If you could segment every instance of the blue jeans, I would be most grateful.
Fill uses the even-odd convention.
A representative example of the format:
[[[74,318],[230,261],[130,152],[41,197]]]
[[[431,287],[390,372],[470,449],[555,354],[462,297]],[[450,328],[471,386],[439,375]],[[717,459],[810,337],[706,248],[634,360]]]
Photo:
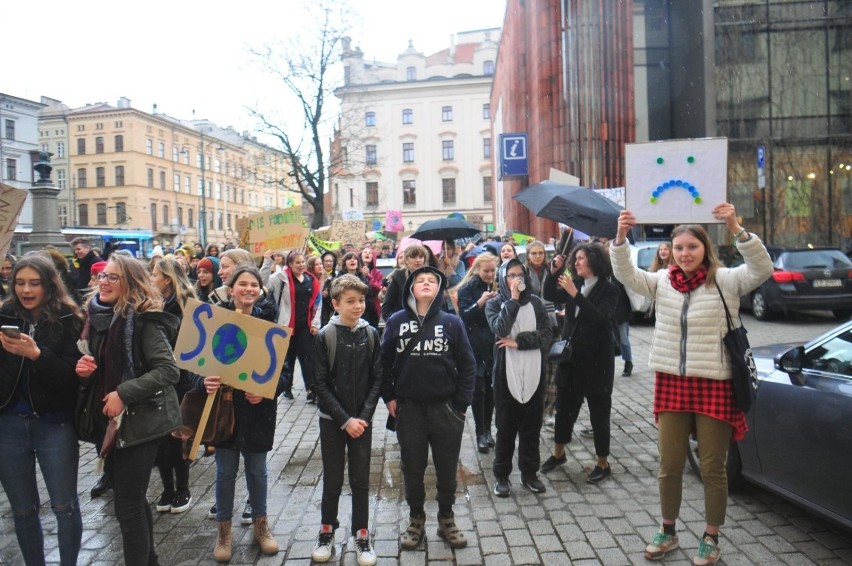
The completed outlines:
[[[217,514],[216,518],[217,522],[231,521],[233,513],[236,477],[239,467],[239,458],[242,453],[245,467],[245,475],[252,512],[252,518],[267,516],[267,481],[266,452],[241,452],[233,449],[217,447],[215,455],[217,469],[216,482],[216,500]]]
[[[59,423],[46,423],[37,418],[12,415],[0,415],[0,481],[13,511],[16,535],[26,566],[45,565],[42,525],[39,518],[40,503],[35,466],[37,458],[57,522],[58,537],[61,565],[75,565],[81,545],[82,529],[81,515],[77,494],[77,476],[79,457],[79,448],[76,434],[71,422]]]
[[[623,322],[618,324],[619,336],[620,341],[621,357],[624,362],[632,362],[632,352],[629,337],[629,322]]]
[[[338,510],[344,477],[345,463],[348,457],[349,481],[352,496],[352,509],[351,532],[354,537],[359,529],[369,529],[369,480],[371,455],[372,423],[359,438],[353,438],[330,419],[320,418],[319,422],[323,471],[323,487],[321,508],[322,524],[329,524],[339,528]]]

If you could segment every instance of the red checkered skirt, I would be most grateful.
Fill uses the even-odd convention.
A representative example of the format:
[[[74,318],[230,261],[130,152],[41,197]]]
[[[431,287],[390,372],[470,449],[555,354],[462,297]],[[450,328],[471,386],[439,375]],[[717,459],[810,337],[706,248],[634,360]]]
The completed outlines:
[[[661,372],[656,372],[654,399],[654,413],[656,421],[660,412],[684,412],[701,414],[724,421],[733,427],[732,439],[736,441],[742,440],[748,429],[745,414],[735,405],[732,380],[719,380],[688,376],[678,376]]]

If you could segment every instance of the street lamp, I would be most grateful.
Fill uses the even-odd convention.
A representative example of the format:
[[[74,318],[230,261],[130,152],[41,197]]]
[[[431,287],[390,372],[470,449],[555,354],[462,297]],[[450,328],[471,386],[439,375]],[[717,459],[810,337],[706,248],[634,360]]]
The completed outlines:
[[[200,161],[201,183],[201,204],[199,212],[200,225],[200,229],[199,233],[203,247],[206,249],[207,243],[207,219],[206,200],[205,165],[204,142],[204,136],[203,131],[200,132]]]

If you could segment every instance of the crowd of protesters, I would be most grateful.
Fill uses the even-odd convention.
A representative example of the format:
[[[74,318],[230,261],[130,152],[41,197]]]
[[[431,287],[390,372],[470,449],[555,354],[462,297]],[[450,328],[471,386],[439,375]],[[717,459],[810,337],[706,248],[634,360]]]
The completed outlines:
[[[57,524],[61,564],[76,564],[83,530],[77,489],[78,441],[94,442],[105,469],[90,493],[94,498],[112,489],[126,565],[158,564],[150,504],[145,497],[153,468],[157,467],[163,488],[155,511],[181,513],[190,507],[189,467],[181,441],[169,434],[181,425],[179,402],[189,389],[209,393],[228,390],[219,376],[202,377],[177,368],[172,351],[187,299],[196,299],[291,328],[289,348],[275,395],[292,401],[296,361],[300,366],[306,402],[317,404],[323,469],[322,519],[312,557],[317,563],[332,559],[346,457],[353,501],[351,528],[359,565],[376,564],[369,531],[368,498],[372,420],[378,402],[383,399],[399,441],[409,524],[399,538],[402,550],[417,549],[425,535],[425,474],[431,458],[436,480],[438,535],[453,548],[463,548],[468,540],[455,521],[456,472],[467,411],[472,410],[478,452],[494,452],[491,487],[497,497],[509,497],[515,451],[523,487],[537,494],[547,490],[539,475],[568,464],[567,450],[583,403],[588,403],[596,459],[586,480],[594,485],[610,478],[610,425],[616,356],[623,358],[622,377],[633,375],[626,288],[656,300],[655,342],[650,367],[656,372],[655,415],[659,422],[661,527],[644,554],[655,561],[676,547],[682,470],[690,427],[697,427],[702,449],[702,473],[706,486],[706,529],[694,561],[698,566],[718,561],[727,490],[724,465],[729,440],[745,434],[745,418],[732,402],[729,363],[705,365],[703,359],[725,360],[720,341],[706,338],[725,334],[714,298],[720,292],[734,298],[757,286],[772,270],[763,243],[740,227],[732,205],[722,204],[713,213],[733,234],[746,263],[735,271],[721,267],[701,225],[678,226],[647,272],[633,266],[623,241],[637,221],[629,211],[622,212],[615,240],[575,242],[567,228],[550,258],[542,241],[525,242],[525,259],[510,241],[443,242],[439,253],[417,242],[398,250],[388,241],[340,250],[271,250],[258,260],[244,250],[187,244],[172,250],[156,246],[149,261],[142,262],[124,251],[110,250],[105,258],[84,238],[73,240],[70,263],[56,248],[30,253],[19,259],[8,253],[0,269],[0,347],[0,481],[12,507],[17,539],[26,565],[45,563],[34,463],[40,466]],[[235,426],[231,437],[205,449],[216,457],[216,501],[209,515],[217,521],[216,561],[231,560],[235,483],[241,455],[249,494],[242,517],[263,555],[279,552],[267,519],[267,456],[274,439],[276,401],[233,389]],[[554,443],[540,462],[542,427],[552,426]],[[551,359],[550,350],[561,339],[572,344],[571,354]],[[384,277],[376,261],[396,258],[398,267]],[[683,324],[703,330],[687,336]]]

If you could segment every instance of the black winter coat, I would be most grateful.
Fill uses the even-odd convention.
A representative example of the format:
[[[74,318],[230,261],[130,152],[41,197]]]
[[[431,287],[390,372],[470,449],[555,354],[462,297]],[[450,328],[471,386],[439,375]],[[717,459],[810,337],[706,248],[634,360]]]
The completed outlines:
[[[382,366],[378,331],[362,319],[355,330],[338,323],[338,316],[333,316],[328,325],[335,325],[336,339],[334,367],[329,367],[329,353],[326,340],[328,324],[321,329],[315,341],[314,350],[315,389],[317,394],[320,416],[330,417],[338,427],[343,427],[350,418],[357,418],[370,422],[376,409],[382,386]],[[370,351],[369,333],[373,334],[372,351]]]
[[[0,312],[0,324],[16,326],[24,333],[33,332],[33,337],[42,353],[37,360],[26,364],[29,369],[28,383],[30,403],[35,414],[40,415],[48,412],[73,414],[77,397],[78,379],[75,370],[76,363],[81,355],[77,348],[77,343],[82,327],[82,320],[72,313],[70,309],[63,308],[58,322],[52,323],[42,321],[34,325],[16,313],[11,306],[5,306]],[[17,388],[20,387],[26,360],[20,356],[14,355],[0,347],[0,408],[5,407],[13,400]]]
[[[477,275],[473,275],[458,292],[458,299],[459,315],[464,322],[477,364],[477,377],[491,373],[493,362],[493,352],[496,340],[487,320],[485,307],[480,308],[477,303],[484,293],[490,290],[488,285]]]
[[[573,386],[587,395],[608,395],[612,393],[614,377],[614,349],[612,324],[617,306],[619,291],[617,286],[603,277],[599,277],[597,282],[587,298],[579,291],[574,299],[558,285],[556,277],[545,278],[544,297],[556,303],[565,303],[565,319],[562,332],[562,338],[572,337],[574,350],[572,362],[560,364],[557,369],[557,381],[572,379]],[[574,281],[578,288],[583,284],[582,278]],[[579,313],[575,315],[578,305]]]

